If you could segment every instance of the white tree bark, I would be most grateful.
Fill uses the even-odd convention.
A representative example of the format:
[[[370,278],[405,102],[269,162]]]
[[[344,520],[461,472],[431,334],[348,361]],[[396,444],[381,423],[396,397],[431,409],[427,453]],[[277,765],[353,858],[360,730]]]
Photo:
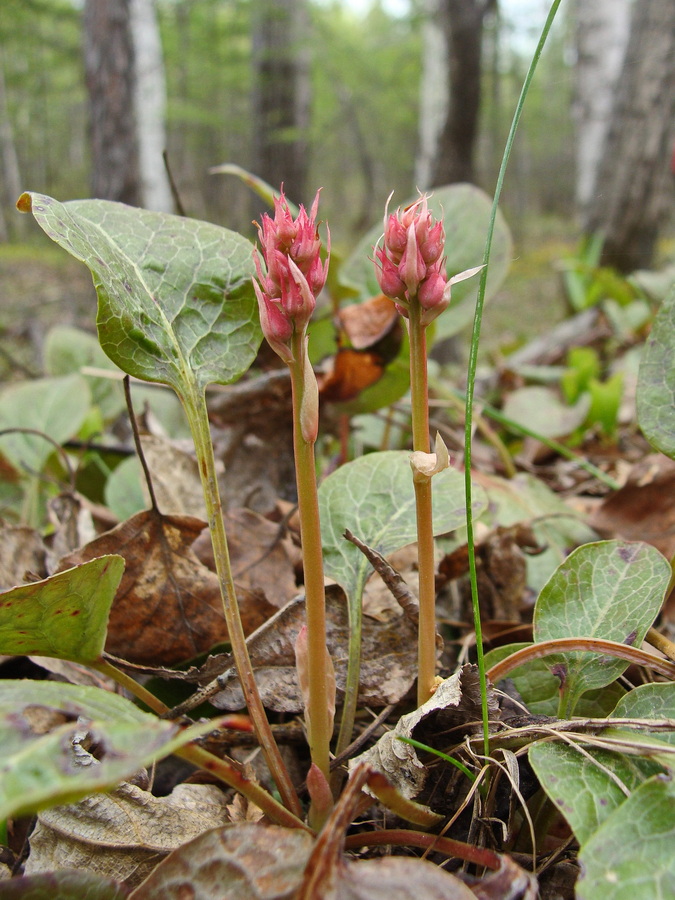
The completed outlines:
[[[145,208],[156,211],[173,212],[173,199],[162,155],[166,148],[166,88],[164,64],[158,23],[154,0],[130,0],[130,24],[134,51],[135,71],[135,113],[138,142],[142,203]]]
[[[430,186],[438,150],[439,140],[448,111],[449,95],[447,74],[448,70],[448,51],[446,39],[439,22],[439,0],[424,0],[424,8],[425,18],[422,31],[423,49],[419,120],[419,146],[415,168],[416,186],[422,191]]]
[[[614,107],[616,88],[624,60],[630,29],[632,0],[577,0],[575,8],[576,24],[576,75],[574,113],[576,129],[576,207],[583,214],[594,195],[597,176]]]

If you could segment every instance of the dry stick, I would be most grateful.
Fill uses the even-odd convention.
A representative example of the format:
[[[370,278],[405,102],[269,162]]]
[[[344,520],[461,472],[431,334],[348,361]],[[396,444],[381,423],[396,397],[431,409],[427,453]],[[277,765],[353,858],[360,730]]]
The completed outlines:
[[[419,623],[419,603],[403,578],[387,561],[380,553],[363,542],[347,528],[344,533],[344,537],[355,545],[366,557],[380,576],[389,590],[401,607],[404,613],[416,627]]]
[[[592,638],[562,638],[543,642],[529,646],[515,652],[490,668],[487,673],[489,680],[496,683],[504,679],[510,671],[526,663],[555,653],[585,651],[618,657],[637,665],[648,667],[675,681],[675,663],[655,657],[643,650],[618,642]]]

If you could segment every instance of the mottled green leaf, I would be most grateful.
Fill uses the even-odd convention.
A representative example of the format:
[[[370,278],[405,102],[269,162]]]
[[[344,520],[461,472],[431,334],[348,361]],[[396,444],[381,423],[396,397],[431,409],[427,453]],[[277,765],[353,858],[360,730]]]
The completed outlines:
[[[3,882],[1,890],[3,900],[126,900],[129,895],[129,889],[110,878],[89,872],[65,869],[56,872],[42,873],[13,879]]]
[[[562,563],[542,590],[535,606],[534,617],[534,639],[536,643],[555,639],[577,637],[599,638],[639,646],[660,609],[671,574],[670,565],[659,552],[648,544],[617,541],[604,541],[585,545],[577,549]],[[547,658],[547,663],[561,679],[565,696],[564,716],[571,715],[578,697],[587,690],[603,687],[616,679],[629,663],[614,657],[604,657],[596,653],[572,652]]]
[[[447,273],[451,276],[481,264],[483,257],[491,210],[492,200],[480,189],[468,183],[435,188],[429,202],[429,209],[435,217],[443,219],[446,235],[445,251]],[[361,240],[340,271],[341,280],[348,286],[356,289],[360,301],[381,293],[372,260],[374,246],[382,236],[383,226],[380,220]],[[455,334],[471,322],[474,314],[479,279],[477,277],[453,286],[451,306],[436,320],[435,340],[441,340]],[[497,213],[486,291],[486,300],[494,295],[505,277],[512,257],[512,244],[509,230],[502,215]],[[412,198],[400,205],[404,208],[417,198]],[[399,205],[394,197],[390,210]]]
[[[555,717],[558,711],[560,692],[560,680],[551,672],[546,659],[535,659],[509,672],[506,678],[512,681],[522,700],[531,714]],[[617,681],[600,689],[588,691],[581,696],[575,709],[575,715],[592,718],[607,716],[613,711],[619,699],[626,693]],[[490,651],[485,656],[485,664],[487,669],[519,650],[532,645],[524,642],[501,646]]]
[[[0,819],[30,813],[46,807],[74,801],[94,792],[109,789],[144,766],[173,752],[214,727],[213,721],[186,729],[142,711],[130,701],[116,694],[94,687],[44,681],[0,680]],[[90,739],[96,750],[96,760],[84,751]]]
[[[91,403],[89,388],[83,378],[78,375],[71,375],[63,377],[39,379],[13,384],[4,389],[0,397],[0,430],[15,428],[33,429],[42,434],[9,433],[0,437],[0,450],[15,466],[39,473],[48,459],[55,451],[54,443],[61,445],[76,434],[84,421]],[[45,439],[41,434],[47,435],[51,441]]]
[[[629,692],[618,702],[612,714],[611,718],[660,719],[670,719],[675,721],[675,682],[665,682],[640,685]],[[651,733],[660,740],[675,744],[675,732],[658,731]]]
[[[350,597],[359,596],[372,567],[359,549],[343,537],[346,529],[379,553],[386,555],[416,540],[415,497],[408,451],[385,451],[368,454],[341,467],[324,480],[319,489],[319,499],[326,574],[339,583]],[[432,478],[433,491],[434,533],[439,534],[450,531],[465,524],[466,516],[463,474],[453,469],[447,469]],[[486,506],[483,493],[478,487],[474,496],[474,516]]]
[[[253,269],[252,246],[244,237],[216,225],[102,200],[73,201],[63,204],[49,197],[33,193],[22,195],[18,207],[31,212],[48,235],[91,269],[98,296],[98,335],[104,351],[122,370],[140,379],[168,383],[180,394],[191,379],[190,370],[201,388],[212,382],[228,383],[239,377],[254,360],[261,338],[256,302],[251,282]]]
[[[100,659],[105,642],[109,611],[124,570],[124,561],[121,556],[111,555],[94,559],[82,565],[59,573],[44,580],[17,587],[0,595],[0,654],[34,655],[65,659],[86,664]]]
[[[564,816],[580,843],[586,842],[612,812],[620,806],[634,790],[659,770],[658,764],[645,759],[594,748],[580,748],[558,740],[558,742],[537,742],[529,748],[529,760],[540,783],[551,800]]]
[[[638,422],[646,438],[652,445],[670,458],[675,458],[675,328],[673,324],[675,313],[675,290],[671,290],[670,294],[659,310],[646,343],[639,370],[636,399]]]
[[[625,802],[612,812],[582,848],[579,856],[582,872],[576,886],[576,897],[580,900],[631,900],[672,897],[675,878],[675,782],[657,775],[637,788]]]

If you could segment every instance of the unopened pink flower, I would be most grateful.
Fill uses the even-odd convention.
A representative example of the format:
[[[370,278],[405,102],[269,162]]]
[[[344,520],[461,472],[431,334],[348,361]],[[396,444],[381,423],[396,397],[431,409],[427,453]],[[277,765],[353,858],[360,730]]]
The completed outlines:
[[[261,325],[265,338],[286,363],[293,359],[289,341],[294,332],[304,332],[316,305],[316,298],[325,284],[328,268],[328,258],[324,264],[320,258],[321,245],[316,222],[319,197],[317,193],[309,214],[302,205],[294,220],[283,191],[274,201],[274,218],[265,213],[258,227],[260,246],[255,253],[256,276],[253,280],[260,313]],[[330,253],[330,236],[328,234],[327,253]]]

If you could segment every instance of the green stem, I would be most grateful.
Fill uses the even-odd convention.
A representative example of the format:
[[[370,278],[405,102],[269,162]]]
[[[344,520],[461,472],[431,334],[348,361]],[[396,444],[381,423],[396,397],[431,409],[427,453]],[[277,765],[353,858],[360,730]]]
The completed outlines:
[[[306,825],[292,812],[285,808],[258,784],[249,780],[233,765],[193,743],[174,750],[175,754],[212,773],[230,787],[240,792],[261,809],[270,820],[279,825],[292,828],[301,828],[308,830]],[[169,708],[158,698],[124,672],[104,659],[90,664],[92,668],[111,678],[127,690],[156,714],[161,716],[169,712]]]
[[[489,756],[489,715],[487,699],[487,685],[478,594],[472,507],[471,459],[473,402],[480,335],[488,270],[498,206],[507,167],[524,104],[534,73],[561,0],[553,0],[541,35],[527,73],[516,108],[503,155],[494,195],[483,260],[484,267],[481,271],[468,364],[465,414],[465,495],[467,522],[467,540],[472,602],[476,639],[477,664],[479,669],[484,751],[485,757]]]
[[[316,386],[311,368],[306,365],[306,350],[304,333],[293,334],[292,347],[294,360],[289,365],[292,387],[294,448],[303,563],[306,608],[309,684],[309,697],[307,703],[309,748],[312,761],[328,779],[330,775],[330,741],[332,734],[332,720],[329,708],[329,660],[326,640],[325,588],[314,449],[316,420],[319,414],[313,396]]]
[[[435,575],[431,477],[416,473],[414,477],[416,508],[419,584],[418,671],[417,701],[420,706],[429,699],[434,692],[436,671],[436,642]],[[426,330],[421,321],[421,308],[417,302],[411,302],[409,314],[411,399],[413,450],[430,453]]]
[[[247,707],[268,766],[285,805],[298,817],[302,814],[299,800],[273,735],[257,688],[240,615],[232,573],[220,494],[218,486],[214,453],[209,428],[205,394],[194,382],[191,390],[181,396],[193,438],[202,484],[217,573],[219,579],[228,636]]]

